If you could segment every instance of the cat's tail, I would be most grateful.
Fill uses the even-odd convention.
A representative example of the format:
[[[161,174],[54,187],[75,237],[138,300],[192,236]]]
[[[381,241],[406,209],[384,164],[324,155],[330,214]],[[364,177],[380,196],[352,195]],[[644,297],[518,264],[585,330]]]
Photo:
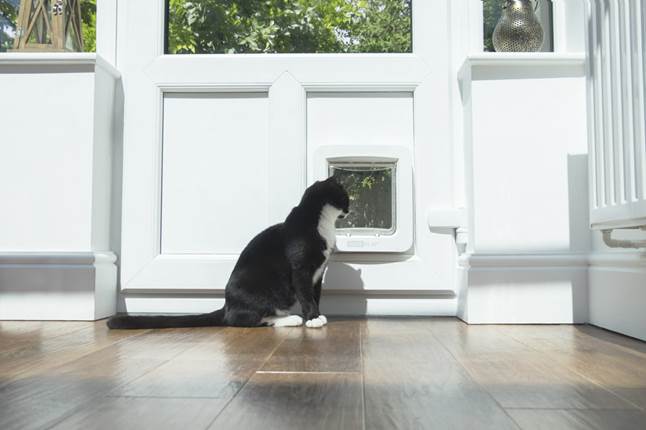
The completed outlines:
[[[116,315],[108,319],[107,326],[111,329],[139,329],[162,328],[197,327],[222,326],[224,325],[225,310],[223,308],[214,312],[205,314],[191,315],[163,316],[142,316]]]

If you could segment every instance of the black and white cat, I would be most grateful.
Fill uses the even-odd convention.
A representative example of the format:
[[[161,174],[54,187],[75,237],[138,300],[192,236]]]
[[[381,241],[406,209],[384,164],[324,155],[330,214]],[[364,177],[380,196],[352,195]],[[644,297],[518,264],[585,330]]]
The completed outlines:
[[[266,326],[301,326],[304,319],[298,315],[289,315],[289,309],[298,301],[301,306],[306,327],[315,328],[327,325],[327,318],[319,313],[322,276],[335,243],[335,222],[340,218],[344,218],[349,213],[349,197],[343,187],[332,177],[324,181],[317,181],[306,190],[298,206],[294,207],[284,222],[268,228],[252,239],[242,252],[235,266],[225,289],[225,306],[221,309],[208,314],[173,316],[139,316],[117,315],[107,321],[109,328],[121,329],[214,326],[238,326],[243,327]]]

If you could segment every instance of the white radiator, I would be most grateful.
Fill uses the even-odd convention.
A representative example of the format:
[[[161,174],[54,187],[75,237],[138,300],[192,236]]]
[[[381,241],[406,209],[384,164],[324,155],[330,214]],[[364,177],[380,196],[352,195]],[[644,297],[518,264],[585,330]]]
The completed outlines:
[[[590,220],[592,228],[604,229],[646,226],[646,110],[645,106],[646,68],[646,5],[643,0],[589,0],[588,43],[589,64],[588,95],[591,201]]]

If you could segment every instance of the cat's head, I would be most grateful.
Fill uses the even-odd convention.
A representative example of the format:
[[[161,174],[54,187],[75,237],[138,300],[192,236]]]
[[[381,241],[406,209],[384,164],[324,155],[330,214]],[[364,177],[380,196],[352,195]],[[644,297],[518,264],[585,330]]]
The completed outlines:
[[[350,200],[348,194],[342,185],[338,183],[336,179],[330,176],[328,179],[321,181],[317,181],[307,189],[303,197],[303,202],[313,202],[315,201],[323,206],[329,204],[340,212],[338,216],[341,219],[346,217],[349,213],[349,204]]]

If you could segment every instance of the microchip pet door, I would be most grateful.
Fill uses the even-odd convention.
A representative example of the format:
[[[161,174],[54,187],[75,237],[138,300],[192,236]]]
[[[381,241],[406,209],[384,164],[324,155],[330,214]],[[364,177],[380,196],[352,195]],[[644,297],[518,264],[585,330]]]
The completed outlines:
[[[376,252],[393,253],[402,253],[410,250],[413,244],[412,164],[407,148],[395,146],[344,146],[324,146],[314,152],[314,168],[312,180],[321,180],[333,175],[348,190],[351,199],[350,208],[351,214],[346,220],[337,222],[337,249],[342,252],[372,253]]]

